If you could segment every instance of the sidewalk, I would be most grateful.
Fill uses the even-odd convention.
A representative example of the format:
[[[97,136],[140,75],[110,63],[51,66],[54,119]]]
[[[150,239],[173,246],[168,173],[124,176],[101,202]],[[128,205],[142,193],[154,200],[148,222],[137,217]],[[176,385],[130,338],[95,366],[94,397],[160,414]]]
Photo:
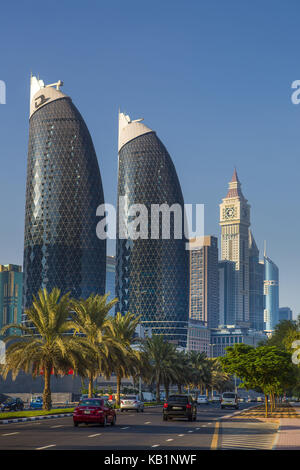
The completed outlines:
[[[292,405],[296,412],[298,416],[296,419],[288,418],[280,419],[280,423],[274,445],[273,446],[273,450],[300,450],[300,404],[298,403]]]

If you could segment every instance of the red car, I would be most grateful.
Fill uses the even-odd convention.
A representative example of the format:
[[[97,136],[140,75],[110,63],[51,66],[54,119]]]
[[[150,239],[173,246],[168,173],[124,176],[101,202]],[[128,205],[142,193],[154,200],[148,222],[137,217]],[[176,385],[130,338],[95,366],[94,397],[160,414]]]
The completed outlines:
[[[103,426],[110,424],[115,426],[116,420],[116,412],[109,403],[105,399],[99,398],[88,398],[82,400],[75,409],[73,415],[73,421],[75,428],[81,423],[89,424],[90,423],[99,424]]]

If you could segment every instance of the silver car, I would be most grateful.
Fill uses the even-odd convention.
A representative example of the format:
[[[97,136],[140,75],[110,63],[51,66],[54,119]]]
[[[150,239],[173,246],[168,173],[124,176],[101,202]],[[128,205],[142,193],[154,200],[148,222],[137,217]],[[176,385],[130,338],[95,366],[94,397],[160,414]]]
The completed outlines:
[[[133,410],[139,412],[139,411],[143,412],[144,410],[144,404],[143,402],[139,400],[139,397],[134,395],[129,395],[131,396],[126,396],[122,398],[120,402],[120,406],[121,412],[129,410]]]

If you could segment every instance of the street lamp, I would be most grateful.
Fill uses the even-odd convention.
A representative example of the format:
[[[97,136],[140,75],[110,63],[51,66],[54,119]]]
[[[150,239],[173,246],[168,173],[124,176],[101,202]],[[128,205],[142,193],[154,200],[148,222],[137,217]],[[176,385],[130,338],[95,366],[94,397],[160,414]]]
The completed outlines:
[[[142,379],[140,374],[139,379],[139,399],[142,400]],[[142,291],[132,291],[136,294],[142,295],[148,292],[146,291],[148,290],[144,290]],[[138,308],[138,317],[140,314],[140,306],[141,302],[140,297],[139,297]]]
[[[215,343],[211,343],[208,345],[212,347],[211,350],[212,351],[211,354],[211,358],[214,358],[213,347],[218,345]],[[214,391],[212,386],[212,392],[211,390],[212,396],[213,399],[213,393]]]

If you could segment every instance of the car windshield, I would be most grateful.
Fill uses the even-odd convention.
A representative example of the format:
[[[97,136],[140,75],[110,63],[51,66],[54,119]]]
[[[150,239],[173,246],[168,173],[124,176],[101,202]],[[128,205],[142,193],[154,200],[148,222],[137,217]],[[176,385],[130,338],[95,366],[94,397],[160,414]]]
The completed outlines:
[[[80,406],[102,406],[103,404],[103,400],[102,400],[85,399],[80,402]]]
[[[237,396],[233,393],[224,393],[223,396],[223,398],[234,398]]]
[[[125,400],[136,400],[137,399],[136,396],[127,396],[126,395]]]
[[[197,398],[206,398],[206,395],[201,395]]]
[[[188,397],[186,396],[177,396],[173,395],[175,396],[170,396],[168,400],[169,403],[173,402],[180,403],[187,403],[188,401]]]

